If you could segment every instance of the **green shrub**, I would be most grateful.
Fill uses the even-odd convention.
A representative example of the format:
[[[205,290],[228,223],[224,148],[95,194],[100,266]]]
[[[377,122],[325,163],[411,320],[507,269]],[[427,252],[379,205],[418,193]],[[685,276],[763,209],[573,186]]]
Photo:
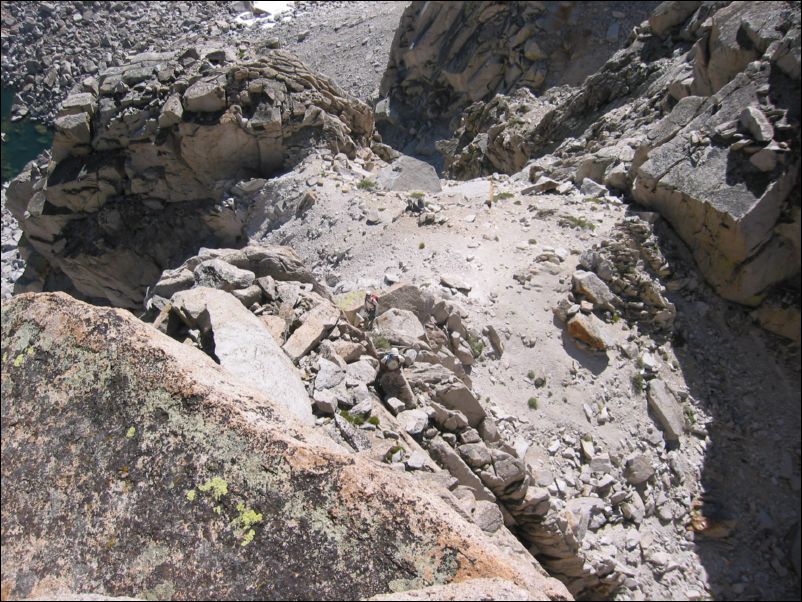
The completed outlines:
[[[510,192],[501,192],[494,195],[493,200],[497,201],[509,199],[514,197],[514,194]]]
[[[633,387],[638,393],[642,393],[645,389],[645,380],[642,374],[639,372],[632,376],[631,381]]]
[[[376,182],[368,178],[362,178],[357,185],[358,188],[364,190],[373,190],[377,186]]]
[[[596,226],[590,221],[583,217],[578,217],[568,215],[570,216],[563,216],[560,220],[560,225],[577,228],[595,230]]]
[[[537,410],[538,408],[538,399],[535,397],[530,397],[528,400],[528,406],[530,409]]]
[[[378,416],[370,416],[367,421],[370,425],[371,424],[375,426],[378,426],[380,422]]]
[[[421,250],[425,248],[425,244],[422,240],[420,243],[419,241],[418,248]]]
[[[373,334],[371,339],[375,348],[378,350],[390,349],[391,345],[390,341],[385,337],[381,335]]]
[[[410,193],[410,197],[413,199],[417,200],[421,199],[425,197],[425,193],[418,191],[414,191]]]
[[[468,332],[467,341],[471,349],[472,353],[474,357],[479,357],[484,349],[485,343],[480,337]]]
[[[532,370],[530,370],[527,374],[528,379],[530,380],[534,380],[535,378],[535,372]]]

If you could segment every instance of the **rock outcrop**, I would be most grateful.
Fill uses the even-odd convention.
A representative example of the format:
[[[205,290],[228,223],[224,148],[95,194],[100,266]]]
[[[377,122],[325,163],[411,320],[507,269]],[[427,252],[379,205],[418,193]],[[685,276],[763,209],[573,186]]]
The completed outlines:
[[[416,152],[432,155],[434,150],[416,142],[432,134],[432,125],[443,126],[472,103],[489,101],[497,94],[508,94],[520,88],[536,91],[557,85],[575,85],[597,70],[618,47],[633,25],[646,17],[657,2],[628,3],[626,13],[611,9],[609,3],[589,2],[552,3],[532,2],[412,2],[403,14],[392,45],[389,62],[380,87],[380,95],[384,100],[376,107],[381,134],[397,147],[411,144],[405,152]],[[421,124],[420,132],[408,132],[410,123]]]
[[[271,228],[315,200],[307,199],[287,211],[265,209],[272,201],[266,178],[291,168],[320,146],[352,157],[360,145],[366,145],[374,127],[369,107],[343,95],[333,82],[309,72],[297,59],[281,51],[270,51],[260,59],[235,61],[234,50],[222,48],[190,48],[183,51],[135,55],[126,66],[109,68],[65,100],[55,122],[56,134],[50,160],[31,165],[10,184],[6,204],[22,226],[31,258],[18,290],[41,290],[62,275],[81,296],[125,307],[138,307],[146,288],[156,281],[163,269],[174,266],[202,246],[240,246],[250,232],[266,229],[251,222],[259,218]]]
[[[501,589],[526,593],[536,599],[569,599],[563,586],[539,572],[531,562],[501,550],[422,483],[366,459],[347,454],[327,438],[300,425],[278,400],[231,378],[207,356],[165,336],[120,310],[94,308],[60,293],[19,295],[3,306],[2,335],[3,593],[11,597],[36,597],[59,591],[90,592],[115,596],[199,598],[359,598],[475,579],[496,578],[512,582]]]
[[[794,290],[798,307],[800,263],[800,14],[798,2],[730,3],[667,2],[633,30],[625,45],[578,89],[551,87],[536,98],[529,88],[497,85],[495,92],[509,92],[470,106],[450,98],[449,102],[466,110],[437,144],[446,156],[444,167],[451,176],[466,179],[497,172],[525,172],[538,190],[570,180],[593,198],[608,189],[658,211],[688,246],[702,275],[723,298],[754,307],[772,296],[770,307],[787,307],[787,289]],[[415,74],[433,68],[412,59],[425,50],[450,57],[456,38],[445,34],[456,16],[433,7],[414,16],[411,8],[405,30],[421,32],[403,39],[413,45],[402,53],[409,63],[405,71],[389,69],[387,79],[400,78],[395,89],[414,88]],[[420,97],[417,114],[440,111],[439,88],[433,86]],[[754,313],[756,319],[777,332],[778,312],[769,310]],[[517,31],[518,25],[508,24],[500,39]],[[503,28],[501,15],[486,22]]]

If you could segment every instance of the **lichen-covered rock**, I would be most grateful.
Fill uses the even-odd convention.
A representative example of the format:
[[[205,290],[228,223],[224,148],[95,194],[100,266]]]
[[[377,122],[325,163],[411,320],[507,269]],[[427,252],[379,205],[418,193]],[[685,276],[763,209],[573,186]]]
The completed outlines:
[[[91,592],[104,595],[188,599],[225,598],[248,599],[354,599],[477,578],[504,578],[539,599],[570,599],[565,587],[537,571],[532,563],[501,550],[418,480],[344,452],[324,436],[301,426],[277,401],[232,379],[203,353],[172,340],[120,310],[94,308],[60,293],[19,295],[4,305],[2,316],[2,576],[4,597],[21,598],[56,591]]]
[[[244,194],[238,183],[246,181],[245,187],[296,165],[319,148],[353,157],[358,147],[369,146],[373,127],[373,115],[366,105],[345,95],[333,82],[308,70],[297,58],[276,49],[252,61],[233,61],[233,52],[192,48],[183,52],[149,53],[132,56],[129,64],[110,68],[97,75],[98,90],[69,96],[57,119],[52,161],[18,176],[21,181],[9,189],[9,206],[20,223],[32,251],[42,257],[46,270],[29,269],[25,282],[43,285],[65,274],[75,291],[90,299],[98,299],[129,308],[139,307],[147,286],[152,286],[165,266],[171,268],[202,246],[241,246],[260,226],[246,226],[246,222],[262,215],[273,227],[311,202],[305,198],[285,212],[263,209],[272,199],[254,193]]]

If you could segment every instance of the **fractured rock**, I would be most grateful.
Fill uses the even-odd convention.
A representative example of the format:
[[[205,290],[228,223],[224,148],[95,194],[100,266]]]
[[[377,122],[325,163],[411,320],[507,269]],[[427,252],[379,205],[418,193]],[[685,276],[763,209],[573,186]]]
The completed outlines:
[[[659,379],[654,379],[649,382],[647,396],[649,409],[654,413],[664,433],[666,440],[671,441],[678,441],[685,429],[685,421],[683,411],[676,398],[666,383]]]
[[[221,366],[246,383],[286,406],[298,419],[307,424],[312,423],[311,405],[300,375],[267,330],[262,321],[246,309],[232,295],[220,290],[200,287],[176,293],[171,300],[174,311],[191,328],[197,328],[210,334],[214,341],[214,355],[219,361]]]

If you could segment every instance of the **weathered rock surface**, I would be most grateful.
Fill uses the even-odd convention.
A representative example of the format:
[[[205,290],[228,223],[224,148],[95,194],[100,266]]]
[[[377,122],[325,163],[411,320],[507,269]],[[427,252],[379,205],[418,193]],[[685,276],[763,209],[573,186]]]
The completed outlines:
[[[509,580],[537,599],[569,599],[565,587],[537,572],[531,564],[496,548],[482,533],[418,481],[343,452],[325,438],[301,427],[278,400],[241,384],[203,354],[158,333],[122,311],[94,308],[60,294],[21,295],[4,304],[2,320],[3,402],[2,433],[4,590],[12,597],[27,597],[39,591],[83,591],[195,598],[357,598],[485,577]],[[87,565],[84,553],[97,561]],[[252,570],[241,571],[243,559]],[[254,573],[265,578],[254,583]]]
[[[175,266],[201,246],[232,246],[244,245],[247,236],[275,227],[313,201],[301,199],[276,210],[270,194],[259,194],[266,178],[296,165],[317,148],[353,156],[358,146],[368,144],[374,121],[367,106],[343,95],[334,83],[313,73],[289,53],[271,50],[257,60],[235,62],[231,50],[198,46],[180,52],[148,53],[133,56],[129,65],[109,68],[97,76],[97,88],[67,97],[61,112],[50,163],[23,172],[8,192],[8,206],[21,225],[33,252],[42,257],[47,269],[32,261],[25,279],[29,288],[64,273],[76,291],[89,299],[106,299],[116,306],[139,307],[146,287],[153,284],[165,267]]]
[[[410,143],[407,131],[409,121],[420,123],[424,140],[472,103],[489,100],[497,94],[508,94],[520,88],[539,90],[545,85],[576,84],[599,67],[612,54],[631,27],[647,16],[656,3],[642,2],[629,5],[629,12],[620,19],[611,17],[609,8],[604,3],[578,2],[568,5],[520,2],[487,2],[479,4],[467,2],[430,3],[413,1],[403,14],[392,45],[389,62],[380,87],[380,96],[386,99],[378,117],[380,133],[397,147],[409,144],[410,150],[427,150],[424,144]]]
[[[300,375],[274,339],[263,322],[246,309],[235,297],[223,291],[202,287],[176,293],[171,300],[172,306],[189,327],[198,329],[212,338],[211,349],[221,366],[247,383],[280,401],[302,422],[309,424],[313,422],[310,401]]]

